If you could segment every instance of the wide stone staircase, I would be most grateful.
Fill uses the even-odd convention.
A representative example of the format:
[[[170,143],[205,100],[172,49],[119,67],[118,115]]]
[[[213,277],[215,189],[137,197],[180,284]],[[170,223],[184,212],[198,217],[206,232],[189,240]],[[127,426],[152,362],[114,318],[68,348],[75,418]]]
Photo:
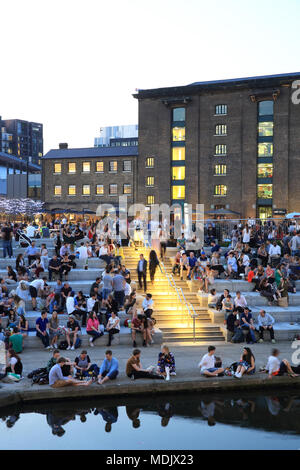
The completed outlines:
[[[191,292],[186,281],[174,280],[172,273],[172,266],[168,257],[165,262],[161,264],[161,268],[157,268],[154,284],[151,284],[149,273],[149,268],[147,274],[147,292],[151,293],[154,303],[154,311],[153,315],[157,321],[157,326],[163,333],[163,340],[167,342],[189,342],[194,340],[193,325],[193,320],[192,316],[195,315],[195,341],[224,341],[224,336],[220,327],[213,324],[207,310],[207,307],[201,307],[198,299],[196,293]],[[137,267],[139,259],[139,255],[143,253],[145,258],[149,260],[149,248],[142,247],[136,250],[132,247],[124,247],[125,264],[131,273],[131,279],[138,284]],[[138,293],[143,294],[143,290],[138,289]]]

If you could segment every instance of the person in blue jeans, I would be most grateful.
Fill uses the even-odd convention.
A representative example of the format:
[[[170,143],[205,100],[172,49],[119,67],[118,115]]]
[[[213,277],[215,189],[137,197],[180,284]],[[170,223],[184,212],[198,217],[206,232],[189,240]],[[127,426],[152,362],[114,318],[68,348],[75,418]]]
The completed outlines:
[[[49,321],[47,317],[47,312],[48,311],[44,310],[41,313],[41,317],[39,317],[36,321],[36,336],[40,338],[41,339],[43,344],[46,349],[50,349],[50,344],[48,331],[48,325]]]
[[[105,358],[100,368],[100,372],[98,378],[98,384],[102,385],[103,384],[109,380],[115,380],[119,372],[118,371],[118,367],[119,367],[117,359],[113,358],[112,356],[112,352],[111,350],[107,350],[105,354]]]
[[[12,230],[7,223],[4,223],[2,229],[1,229],[3,244],[3,258],[6,258],[6,254],[8,254],[9,258],[12,258],[13,254],[12,245]]]
[[[238,378],[242,378],[243,374],[251,375],[255,373],[255,358],[250,348],[246,347],[243,350],[243,352],[237,367],[234,377]]]
[[[250,344],[256,343],[255,331],[256,329],[254,325],[252,314],[250,313],[249,308],[246,307],[241,315],[240,319],[241,327],[244,330],[248,331],[246,338],[247,343]]]

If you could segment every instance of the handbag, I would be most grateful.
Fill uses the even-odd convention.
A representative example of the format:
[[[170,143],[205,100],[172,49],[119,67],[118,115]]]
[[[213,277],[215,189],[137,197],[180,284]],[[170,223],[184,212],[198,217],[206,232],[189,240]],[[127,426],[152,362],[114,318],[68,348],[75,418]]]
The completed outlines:
[[[288,307],[288,297],[282,297],[278,298],[278,306],[281,307]]]

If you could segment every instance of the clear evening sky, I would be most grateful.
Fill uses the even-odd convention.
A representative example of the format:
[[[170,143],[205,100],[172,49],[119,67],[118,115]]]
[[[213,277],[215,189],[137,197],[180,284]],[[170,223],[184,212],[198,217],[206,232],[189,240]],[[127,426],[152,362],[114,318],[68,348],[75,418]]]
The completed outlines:
[[[44,123],[44,152],[57,147],[59,142],[68,142],[71,147],[85,147],[92,146],[101,126],[138,123],[137,101],[131,97],[136,88],[152,88],[187,84],[197,81],[244,77],[260,75],[295,72],[300,70],[299,49],[300,0],[205,0],[12,0],[1,0],[0,5],[1,68],[0,75],[0,114],[4,119],[17,118]]]

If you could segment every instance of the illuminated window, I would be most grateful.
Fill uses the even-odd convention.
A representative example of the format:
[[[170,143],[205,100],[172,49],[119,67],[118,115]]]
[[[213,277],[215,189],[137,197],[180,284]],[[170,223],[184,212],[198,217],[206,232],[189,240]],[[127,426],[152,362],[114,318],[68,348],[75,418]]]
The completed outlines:
[[[89,195],[90,195],[90,185],[88,184],[86,184],[82,186],[82,194],[86,196]]]
[[[215,108],[215,114],[218,115],[226,115],[227,113],[227,106],[226,104],[222,104],[220,105],[216,105]]]
[[[273,164],[271,163],[264,163],[262,164],[258,164],[257,169],[258,167],[258,178],[272,178],[273,176]]]
[[[123,171],[126,172],[131,172],[132,170],[132,163],[129,159],[129,161],[123,161]]]
[[[104,193],[104,185],[98,184],[96,186],[96,195],[103,195]]]
[[[215,165],[214,170],[214,175],[226,175],[227,171],[227,167],[226,165],[218,164],[219,165]]]
[[[154,158],[152,157],[148,157],[146,160],[146,167],[149,168],[153,168],[154,166]]]
[[[183,166],[181,167],[172,167],[172,179],[175,180],[184,180],[185,178],[185,167]]]
[[[61,173],[62,166],[61,163],[55,163],[54,166],[54,173],[59,174]]]
[[[76,172],[76,163],[72,162],[73,163],[68,163],[68,173],[75,174]]]
[[[83,162],[82,165],[82,171],[85,173],[89,173],[90,171],[90,162]]]
[[[227,146],[223,144],[219,145],[216,145],[215,148],[215,155],[226,155],[227,153]]]
[[[150,176],[146,178],[146,186],[154,186],[154,177],[152,176]]]
[[[112,172],[117,172],[117,161],[110,161],[109,164],[109,171]]]
[[[104,162],[99,161],[97,162],[96,163],[96,172],[98,172],[102,173],[104,170]]]
[[[172,111],[172,118],[173,122],[185,121],[185,108],[174,108]]]
[[[185,160],[185,147],[173,147],[172,150],[172,160],[175,161]]]
[[[172,199],[176,200],[181,199],[185,199],[185,186],[172,186]]]
[[[273,127],[274,125],[272,121],[268,121],[270,122],[259,122],[258,129],[258,135],[263,137],[264,136],[273,136]]]
[[[183,127],[174,127],[172,130],[172,137],[173,141],[185,141],[185,128]]]
[[[123,187],[123,194],[131,194],[131,184],[124,184]]]
[[[270,206],[260,206],[258,209],[259,214],[259,218],[264,219],[266,219],[272,217],[272,207]]]
[[[272,157],[273,155],[273,143],[266,142],[264,143],[259,143],[258,146],[258,157]]]
[[[226,196],[227,194],[227,186],[225,185],[217,185],[215,186],[214,195],[219,196]]]
[[[76,195],[76,186],[74,185],[69,185],[68,190],[68,195]]]
[[[216,125],[215,128],[215,135],[227,135],[227,125],[225,124],[221,124],[223,125]]]
[[[272,197],[272,193],[273,185],[271,184],[258,184],[257,187],[257,194],[258,198],[263,199],[271,199]]]
[[[109,194],[112,195],[117,195],[118,190],[117,188],[117,184],[110,184],[109,187]]]
[[[148,195],[147,198],[147,204],[150,204],[148,205],[154,204],[155,199],[154,196],[155,195]]]
[[[58,185],[54,186],[54,195],[57,196],[61,196],[62,192],[62,187],[61,185]]]
[[[269,116],[273,115],[274,106],[274,102],[272,101],[260,101],[258,105],[258,112],[259,116]]]

